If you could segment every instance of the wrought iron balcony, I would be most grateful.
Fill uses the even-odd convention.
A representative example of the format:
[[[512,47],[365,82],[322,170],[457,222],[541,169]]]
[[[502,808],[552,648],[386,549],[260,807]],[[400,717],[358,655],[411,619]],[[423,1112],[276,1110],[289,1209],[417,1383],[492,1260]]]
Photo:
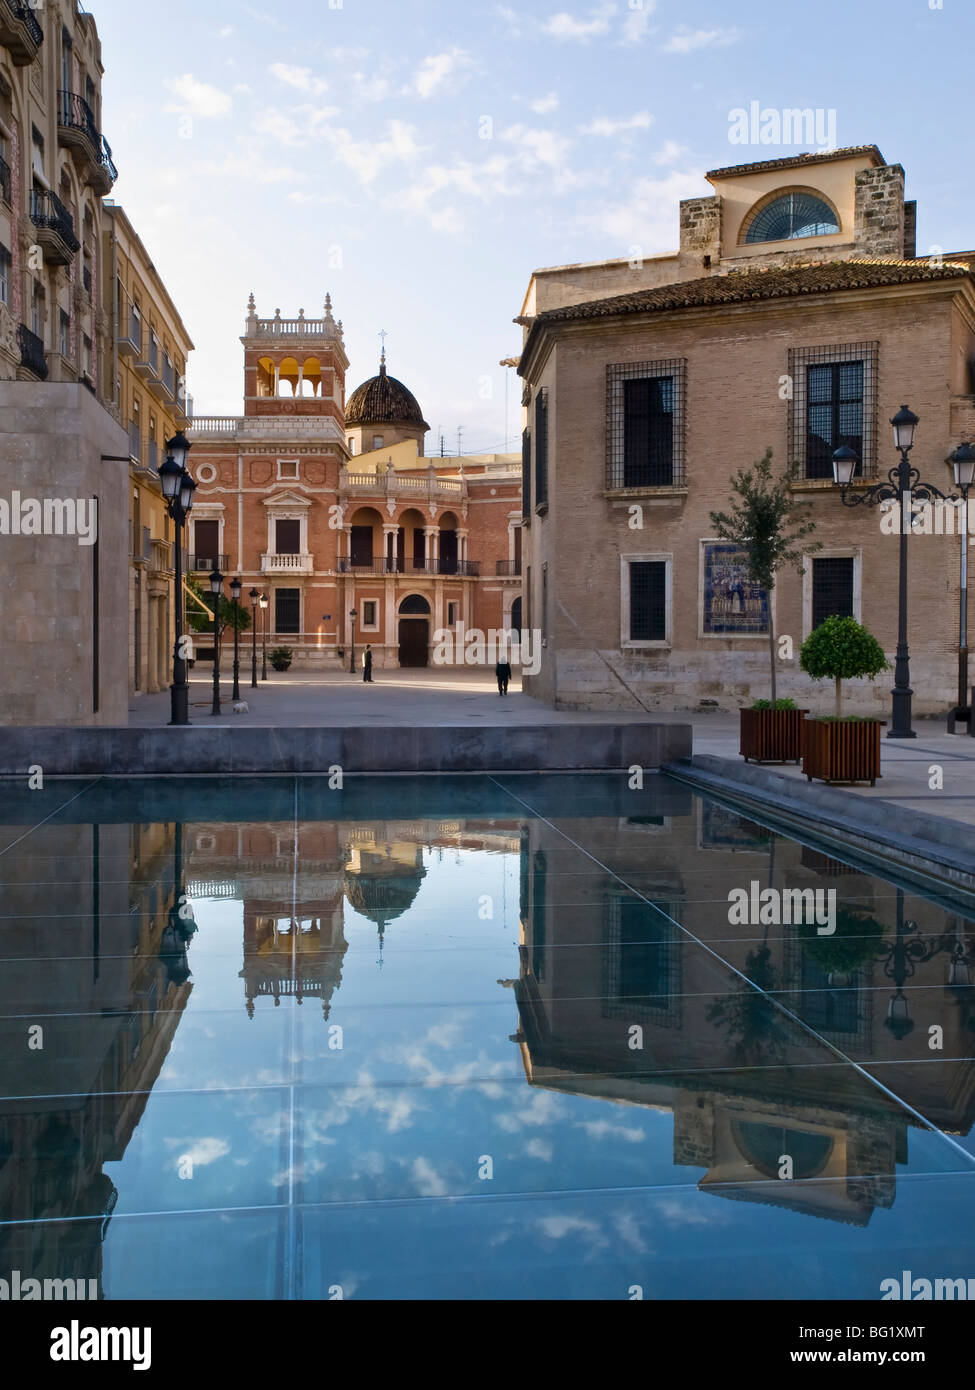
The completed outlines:
[[[31,191],[30,204],[30,217],[37,230],[37,238],[48,262],[59,265],[67,265],[79,249],[80,243],[75,233],[73,220],[68,210],[54,192],[35,188]]]
[[[520,577],[522,573],[522,566],[520,560],[499,560],[495,562],[495,574],[499,577]]]
[[[17,0],[0,0],[0,44],[9,50],[14,64],[22,67],[33,63],[43,42],[44,32],[34,12],[28,5]]]
[[[48,368],[43,341],[24,324],[19,324],[17,331],[17,338],[21,356],[21,366],[31,372],[41,380],[46,380],[48,376]]]
[[[129,427],[129,436],[130,458],[137,463],[141,463],[142,451],[142,443],[140,429],[138,423],[133,421]]]
[[[11,202],[11,171],[10,167],[4,159],[0,156],[0,200],[10,204]]]
[[[126,319],[124,315],[120,323],[118,347],[121,355],[138,357],[141,353],[141,347],[142,327],[140,318],[131,310]]]
[[[98,129],[90,105],[78,94],[63,90],[58,93],[58,115],[59,137],[62,143],[71,149],[85,169],[86,181],[103,195],[110,191],[118,175],[112,159],[110,147]]]
[[[337,561],[337,572],[343,574],[390,575],[419,575],[480,577],[480,561],[457,561],[444,558],[432,559],[383,558],[355,559],[344,557]]]

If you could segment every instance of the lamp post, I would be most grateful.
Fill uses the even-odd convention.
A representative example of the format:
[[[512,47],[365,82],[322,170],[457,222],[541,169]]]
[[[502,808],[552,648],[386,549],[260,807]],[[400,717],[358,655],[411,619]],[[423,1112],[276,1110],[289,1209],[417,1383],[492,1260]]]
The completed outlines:
[[[355,674],[355,623],[358,615],[357,611],[354,607],[349,614],[351,621],[350,660],[350,673]]]
[[[261,594],[253,587],[249,594],[251,602],[252,618],[252,670],[251,687],[256,689],[258,685],[257,666],[257,627],[256,606]]]
[[[261,681],[267,681],[267,645],[266,641],[267,631],[269,600],[266,594],[262,593],[260,596],[259,603],[262,614],[262,670]]]
[[[962,499],[960,528],[960,555],[959,643],[958,654],[958,704],[948,713],[947,732],[954,735],[956,722],[967,722],[969,733],[975,737],[975,722],[968,684],[968,510],[968,496],[975,480],[975,450],[970,443],[964,443],[950,456],[949,463],[953,467],[954,481]]]
[[[908,641],[908,541],[910,526],[908,519],[915,498],[925,501],[946,500],[944,494],[932,484],[921,481],[919,471],[911,465],[909,458],[919,418],[904,404],[890,422],[894,428],[895,446],[900,454],[900,464],[888,471],[888,481],[850,492],[858,460],[854,450],[845,447],[838,449],[832,457],[835,486],[839,487],[843,504],[849,507],[899,502],[901,510],[898,603],[898,638],[895,662],[895,681],[892,696],[891,726],[887,732],[887,738],[916,738],[912,726],[912,690],[910,684],[910,659]]]
[[[183,653],[183,580],[182,529],[191,511],[196,484],[186,467],[186,460],[191,446],[181,431],[165,444],[166,456],[158,470],[168,513],[175,526],[175,583],[173,681],[171,687],[171,726],[189,726],[189,689],[187,679],[186,659]]]
[[[239,603],[242,586],[239,578],[235,577],[230,584],[230,589],[233,605],[234,641],[233,682],[233,691],[232,698],[235,703],[241,700],[239,681]]]
[[[216,569],[210,574],[210,589],[214,604],[214,616],[213,620],[214,634],[213,687],[213,694],[211,715],[217,716],[221,714],[220,691],[220,605],[223,593],[224,576]]]
[[[187,956],[187,948],[197,928],[192,908],[186,895],[183,877],[183,824],[177,823],[174,828],[174,872],[173,901],[161,939],[160,957],[166,967],[168,979],[179,986],[185,983],[191,976]]]

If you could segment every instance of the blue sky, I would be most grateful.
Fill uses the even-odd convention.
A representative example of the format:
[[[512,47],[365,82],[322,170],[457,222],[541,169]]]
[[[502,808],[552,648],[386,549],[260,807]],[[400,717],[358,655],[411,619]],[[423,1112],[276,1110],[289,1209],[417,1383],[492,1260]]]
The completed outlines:
[[[199,413],[239,413],[242,386],[240,336],[251,290],[262,314],[318,314],[330,289],[350,355],[349,390],[377,369],[380,329],[386,329],[390,370],[414,390],[434,431],[441,426],[451,453],[462,425],[464,452],[512,448],[520,427],[519,384],[511,379],[506,421],[504,357],[518,354],[521,332],[513,323],[533,267],[675,249],[679,199],[708,193],[704,170],[800,150],[729,143],[729,112],[740,107],[834,109],[838,145],[877,143],[887,159],[905,165],[909,197],[919,199],[918,251],[969,249],[975,242],[968,140],[975,106],[962,58],[974,49],[975,13],[967,0],[821,0],[813,7],[760,0],[544,0],[507,4],[419,0],[295,0],[289,3],[171,0],[164,7],[131,0],[89,0],[104,44],[104,129],[122,173],[114,193],[140,232],[196,343],[189,383]]]

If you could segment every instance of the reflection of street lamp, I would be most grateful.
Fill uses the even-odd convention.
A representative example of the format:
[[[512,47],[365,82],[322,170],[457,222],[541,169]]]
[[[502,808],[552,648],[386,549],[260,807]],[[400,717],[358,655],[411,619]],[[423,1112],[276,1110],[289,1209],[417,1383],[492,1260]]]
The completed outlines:
[[[182,857],[183,825],[177,822],[174,829],[174,871],[173,902],[168,915],[167,925],[163,930],[160,949],[160,957],[165,963],[169,980],[178,985],[185,983],[191,975],[187,958],[187,947],[197,929],[192,909],[186,897],[183,880]]]
[[[848,507],[898,502],[901,510],[898,603],[898,639],[895,662],[895,681],[892,697],[891,726],[887,733],[887,738],[915,738],[911,720],[913,692],[910,685],[910,658],[908,642],[908,538],[910,527],[906,522],[915,498],[925,501],[936,499],[945,500],[945,495],[933,485],[921,481],[919,470],[911,466],[909,455],[913,445],[918,418],[905,404],[890,422],[894,428],[895,446],[900,454],[900,464],[888,471],[888,481],[850,492],[859,460],[854,451],[847,447],[840,448],[832,455],[834,482],[840,488],[842,504]]]
[[[233,678],[233,689],[232,698],[235,703],[241,700],[239,681],[239,602],[242,586],[239,577],[235,577],[230,584],[230,589],[233,607],[234,643]]]
[[[350,672],[355,675],[355,623],[358,615],[357,611],[354,607],[349,614],[351,622],[350,662]]]
[[[256,588],[252,588],[249,595],[251,601],[252,619],[252,672],[251,687],[256,689],[258,685],[257,668],[257,629],[256,606],[260,596]]]
[[[926,963],[942,951],[949,949],[949,942],[943,937],[933,940],[927,946],[922,937],[914,935],[920,931],[917,922],[904,919],[904,890],[897,889],[896,935],[894,942],[881,944],[876,951],[876,959],[883,963],[884,974],[894,982],[896,989],[889,1002],[887,1016],[884,1024],[897,1040],[901,1040],[913,1032],[914,1022],[910,1016],[909,1004],[902,987],[914,974],[918,965]],[[962,977],[967,972],[970,981],[970,972],[965,954],[960,942],[956,942],[948,974],[948,985],[963,986],[967,983]]]
[[[961,541],[960,558],[959,640],[958,655],[958,704],[948,713],[947,731],[953,735],[955,722],[967,722],[971,733],[975,733],[968,684],[968,548],[969,540],[967,522],[969,492],[975,482],[975,450],[970,443],[964,443],[948,459],[953,468],[954,480],[962,499],[961,516],[959,528]]]
[[[214,633],[213,696],[211,714],[218,717],[221,713],[220,691],[220,605],[223,595],[224,576],[216,569],[210,573],[210,588],[214,603],[214,615],[213,619]]]
[[[262,593],[259,600],[259,604],[262,614],[262,670],[261,681],[267,681],[267,646],[266,641],[268,620],[267,615],[269,605],[269,601],[267,595]]]

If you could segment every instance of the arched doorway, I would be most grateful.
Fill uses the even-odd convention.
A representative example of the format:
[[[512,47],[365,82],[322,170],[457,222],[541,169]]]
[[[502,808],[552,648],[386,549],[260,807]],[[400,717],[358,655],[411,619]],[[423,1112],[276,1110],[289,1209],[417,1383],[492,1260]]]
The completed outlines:
[[[518,597],[513,602],[511,610],[510,628],[517,633],[520,641],[522,625],[522,598]]]
[[[429,630],[430,606],[428,600],[420,595],[410,595],[401,602],[399,609],[399,666],[405,668],[426,668],[429,663]]]

